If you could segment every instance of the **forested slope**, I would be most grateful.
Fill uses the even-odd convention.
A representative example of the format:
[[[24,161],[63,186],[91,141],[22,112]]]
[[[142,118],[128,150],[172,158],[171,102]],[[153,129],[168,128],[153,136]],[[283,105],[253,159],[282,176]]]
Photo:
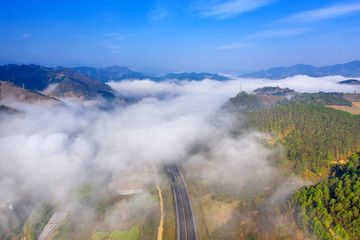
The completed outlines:
[[[306,237],[318,239],[360,239],[360,216],[359,212],[360,204],[360,179],[359,156],[354,153],[349,159],[348,163],[337,169],[334,177],[311,186],[304,187],[299,190],[292,196],[290,204],[295,211],[294,216],[298,227],[302,230]]]
[[[278,106],[273,108],[247,112],[248,126],[253,127],[261,131],[268,132],[275,135],[280,142],[286,147],[288,159],[293,163],[296,171],[299,174],[310,177],[315,174],[320,176],[328,170],[331,164],[340,159],[344,159],[352,153],[358,151],[360,146],[360,116],[321,106],[295,103]]]
[[[298,94],[294,96],[289,100],[286,98],[282,100],[284,101],[279,102],[278,105],[289,103],[295,103],[297,102],[305,104],[312,104],[321,106],[330,105],[349,106],[350,108],[353,104],[349,101],[343,98],[344,94],[343,93],[335,92],[320,92],[318,93],[306,93]]]

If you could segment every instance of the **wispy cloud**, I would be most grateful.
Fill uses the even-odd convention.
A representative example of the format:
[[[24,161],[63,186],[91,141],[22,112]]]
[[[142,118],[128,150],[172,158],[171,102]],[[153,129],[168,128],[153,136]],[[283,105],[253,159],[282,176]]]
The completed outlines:
[[[283,19],[283,21],[298,22],[308,22],[321,20],[338,17],[344,16],[358,12],[360,12],[360,3],[350,3],[352,4],[347,3],[349,4],[335,5],[331,6],[313,10],[303,12],[295,14],[287,18]]]
[[[311,28],[291,28],[289,29],[284,29],[268,30],[262,31],[252,34],[247,37],[251,38],[278,38],[291,36],[304,34],[305,33],[311,30]]]
[[[125,39],[125,36],[123,34],[114,32],[109,32],[111,33],[106,33],[102,34],[106,37],[108,37],[112,38],[117,41],[120,41]]]
[[[109,49],[111,53],[118,53],[122,52],[123,47],[119,45],[107,45],[107,46]]]
[[[217,3],[212,5],[208,4],[204,4],[200,5],[201,9],[199,9],[200,15],[204,16],[205,17],[217,17],[221,19],[224,19],[233,17],[245,12],[252,11],[269,4],[273,0],[229,0],[225,1],[217,1]]]
[[[246,36],[245,39],[262,38],[277,38],[286,37],[304,34],[305,33],[311,30],[311,28],[292,28],[290,29],[279,29],[273,30],[275,29],[257,32],[253,34]],[[245,48],[253,46],[253,44],[249,43],[231,43],[233,44],[228,44],[214,47],[214,50],[229,50],[234,49]]]
[[[157,8],[155,9],[149,13],[148,14],[149,18],[152,20],[162,20],[167,19],[172,16],[172,14],[168,9],[162,8]]]
[[[28,38],[30,36],[29,33],[24,33],[22,36],[22,38]]]
[[[155,21],[170,20],[175,17],[176,13],[180,10],[182,5],[182,1],[178,0],[173,1],[163,0],[154,0],[154,4],[150,11],[147,13],[147,17],[150,19],[148,20]]]
[[[252,46],[252,44],[244,43],[235,43],[233,44],[223,45],[215,47],[214,49],[217,50],[228,50],[233,49],[244,48]]]

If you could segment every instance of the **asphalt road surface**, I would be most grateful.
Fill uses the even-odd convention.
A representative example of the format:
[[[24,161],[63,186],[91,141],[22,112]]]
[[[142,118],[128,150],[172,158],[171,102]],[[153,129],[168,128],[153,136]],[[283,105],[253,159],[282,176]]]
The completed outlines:
[[[48,238],[59,226],[64,219],[66,218],[67,214],[68,213],[62,212],[55,212],[50,219],[44,228],[38,239],[39,240],[44,240]]]
[[[182,175],[176,163],[168,165],[168,170],[171,177],[174,195],[175,207],[177,218],[177,240],[198,240],[197,233],[195,218],[193,213],[191,201],[188,193],[187,188]]]

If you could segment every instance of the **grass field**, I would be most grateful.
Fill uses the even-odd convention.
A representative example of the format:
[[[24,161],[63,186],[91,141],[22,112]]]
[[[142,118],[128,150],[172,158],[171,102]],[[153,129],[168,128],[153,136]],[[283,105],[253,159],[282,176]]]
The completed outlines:
[[[126,231],[115,230],[112,232],[111,233],[107,232],[97,232],[92,236],[92,240],[116,240],[136,240],[139,238],[140,232],[140,225],[138,222],[138,224],[131,228],[130,230]]]
[[[170,178],[168,175],[167,169],[165,168],[160,172],[160,176],[163,180],[161,186],[163,198],[164,210],[164,222],[163,235],[163,239],[176,239],[176,218],[174,205],[173,192],[171,185]]]
[[[92,236],[92,240],[103,240],[111,233],[107,232],[97,232]]]
[[[120,240],[137,240],[140,234],[140,224],[138,224],[136,225],[128,231],[124,231],[116,230],[111,233],[108,237],[109,239]]]

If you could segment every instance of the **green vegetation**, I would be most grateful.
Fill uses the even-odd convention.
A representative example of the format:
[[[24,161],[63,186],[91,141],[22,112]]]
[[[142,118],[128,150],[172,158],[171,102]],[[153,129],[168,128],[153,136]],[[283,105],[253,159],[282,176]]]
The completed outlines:
[[[176,239],[176,219],[174,203],[174,198],[171,184],[170,180],[170,176],[168,174],[167,168],[164,167],[159,174],[166,176],[166,184],[160,185],[162,193],[164,212],[164,216],[163,235],[163,239]]]
[[[294,90],[287,88],[281,88],[277,86],[278,87],[268,87],[258,88],[254,90],[255,93],[260,95],[277,96],[284,96],[292,94],[296,93],[295,92]]]
[[[79,198],[83,198],[87,197],[91,194],[94,189],[94,188],[91,184],[87,184],[83,186],[81,186],[76,190],[77,192],[77,194]]]
[[[243,187],[227,191],[226,187],[214,184],[209,185],[195,177],[190,178],[191,182],[189,189],[193,199],[199,232],[204,239],[359,239],[360,221],[356,218],[360,204],[356,191],[358,184],[360,190],[360,179],[351,174],[346,181],[342,175],[349,170],[345,165],[335,165],[343,162],[352,153],[360,150],[360,117],[341,111],[326,107],[326,105],[349,105],[340,93],[327,93],[305,94],[296,95],[292,100],[286,100],[269,108],[264,108],[260,102],[267,96],[253,95],[242,92],[227,102],[227,109],[236,114],[238,110],[242,110],[241,105],[247,107],[248,111],[242,111],[241,116],[247,116],[246,129],[255,129],[268,134],[268,145],[272,153],[270,159],[273,165],[281,169],[265,183],[256,182],[247,184]],[[294,173],[315,181],[326,179],[331,175],[332,179],[320,183],[307,192],[305,188],[291,197],[297,187],[307,183],[300,178],[294,178]],[[343,188],[343,193],[338,196],[337,181],[347,182],[348,189]],[[357,165],[354,155],[348,165],[354,170]],[[231,206],[235,211],[226,216],[227,206]],[[284,204],[290,199],[294,200],[288,205]],[[269,88],[263,90],[275,91]]]
[[[353,104],[349,101],[343,98],[343,93],[332,92],[328,93],[322,92],[318,92],[320,93],[305,93],[296,95],[289,100],[288,99],[284,99],[284,100],[278,103],[279,104],[295,103],[312,104],[321,106],[330,105],[349,106],[350,108]]]
[[[348,156],[351,152],[355,152],[359,150],[360,142],[360,116],[354,115],[341,111],[321,106],[311,105],[307,105],[299,103],[280,105],[274,108],[261,110],[247,113],[248,121],[248,126],[252,127],[278,136],[278,141],[284,145],[287,151],[287,158],[294,165],[296,173],[307,177],[311,177],[315,174],[320,176],[324,173],[328,172],[329,168],[334,161]]]
[[[280,97],[280,99],[275,100],[272,104],[268,104],[264,98],[265,97],[285,96],[286,95],[296,93],[292,90],[287,88],[271,87],[266,87],[262,88],[259,88],[253,91],[258,95],[248,94],[243,91],[239,93],[234,97],[229,99],[229,102],[224,106],[233,111],[243,107],[249,110],[257,110],[265,108],[266,106],[270,107],[295,103],[309,104],[321,106],[331,105],[342,106],[346,106],[351,107],[352,103],[344,98],[344,93],[332,92],[327,93],[325,92],[296,94],[290,99],[284,97]]]
[[[71,221],[69,217],[67,217],[60,225],[56,231],[57,231],[57,233],[53,238],[52,240],[64,240],[71,239],[71,235],[75,229],[76,224]]]
[[[293,195],[290,203],[295,210],[295,215],[296,223],[307,236],[315,235],[317,239],[360,239],[360,216],[359,212],[360,204],[360,177],[359,156],[356,154],[352,154],[347,164],[342,166],[338,166],[334,173],[334,177],[314,185],[302,188]]]
[[[115,240],[134,240],[138,239],[138,238],[140,234],[140,228],[139,230],[140,224],[135,225],[133,228],[128,231],[122,231],[116,230],[112,232],[109,236],[109,238],[111,238]]]
[[[106,239],[119,240],[136,240],[139,238],[140,232],[140,224],[137,224],[128,231],[125,231],[115,230],[111,233],[107,232],[97,232],[93,234],[92,239],[93,240],[102,240]]]
[[[95,211],[97,218],[101,220],[102,219],[104,219],[106,212],[111,205],[108,201],[103,200],[99,200],[95,205]]]
[[[92,240],[103,240],[111,233],[107,232],[97,232],[92,236]]]
[[[153,197],[156,202],[160,201],[159,200],[159,199],[158,195],[154,195],[154,197]]]
[[[227,107],[228,107],[231,109],[235,109],[239,107],[244,107],[248,110],[256,110],[261,109],[265,107],[261,102],[258,96],[251,94],[247,94],[246,92],[242,91],[233,98],[231,98],[229,99],[230,105],[228,103]]]
[[[38,238],[41,233],[41,232],[51,217],[53,213],[53,209],[51,205],[49,204],[44,204],[39,207],[40,208],[35,208],[33,213],[30,217],[26,222],[23,228],[23,231],[29,240],[33,240],[38,239]]]

